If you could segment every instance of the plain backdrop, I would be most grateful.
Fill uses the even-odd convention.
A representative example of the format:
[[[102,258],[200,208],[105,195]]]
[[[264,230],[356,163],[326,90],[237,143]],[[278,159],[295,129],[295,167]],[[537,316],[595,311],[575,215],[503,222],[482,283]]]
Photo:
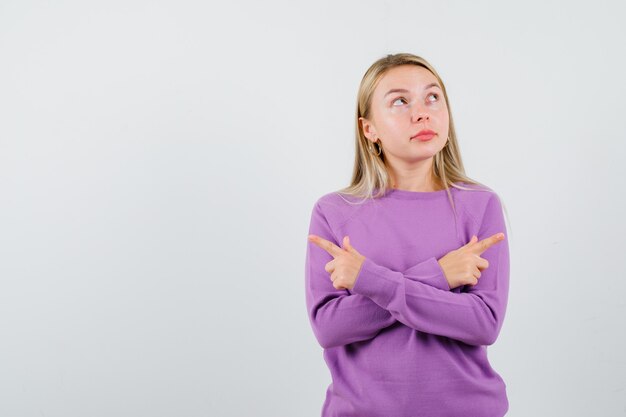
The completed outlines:
[[[510,299],[502,333],[489,350],[490,363],[506,382],[510,404],[509,416],[625,416],[626,408],[625,194],[623,180],[626,176],[624,16],[626,8],[621,1],[436,2],[432,1],[256,1],[219,3],[196,1],[0,1],[0,417],[168,416],[319,416],[330,376],[306,314],[304,288],[306,238],[313,204],[322,195],[347,185],[353,168],[356,91],[365,70],[387,53],[408,52],[423,56],[435,66],[446,85],[467,174],[497,191],[505,204],[511,254]]]

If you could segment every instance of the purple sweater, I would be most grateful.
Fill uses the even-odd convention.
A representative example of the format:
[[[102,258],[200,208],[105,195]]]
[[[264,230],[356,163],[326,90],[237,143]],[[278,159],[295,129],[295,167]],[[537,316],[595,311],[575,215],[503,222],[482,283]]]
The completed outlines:
[[[324,350],[323,355],[332,377],[321,412],[322,417],[502,417],[509,409],[505,382],[488,362],[487,347],[495,342],[503,324],[507,304],[509,283],[509,259],[508,238],[499,197],[493,190],[467,191],[450,187],[456,205],[457,223],[446,190],[431,192],[416,192],[392,189],[383,197],[358,204],[357,199],[333,192],[322,196],[313,207],[309,231],[342,247],[343,236],[348,235],[354,248],[366,257],[352,290],[336,290],[324,266],[334,258],[314,243],[308,241],[305,271],[306,307],[314,335]],[[479,255],[490,263],[482,272],[477,284],[450,288],[437,260],[470,241],[474,233],[481,240],[499,232],[505,233],[505,238]]]

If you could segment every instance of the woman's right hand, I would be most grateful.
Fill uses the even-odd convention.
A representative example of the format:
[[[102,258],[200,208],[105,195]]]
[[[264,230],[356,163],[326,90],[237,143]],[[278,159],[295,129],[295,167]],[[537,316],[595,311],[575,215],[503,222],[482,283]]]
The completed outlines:
[[[479,256],[487,249],[505,238],[504,233],[498,233],[477,242],[477,238],[474,234],[470,241],[465,245],[448,253],[438,260],[450,287],[450,290],[462,285],[476,285],[481,275],[481,270],[488,268],[489,264],[487,260]]]

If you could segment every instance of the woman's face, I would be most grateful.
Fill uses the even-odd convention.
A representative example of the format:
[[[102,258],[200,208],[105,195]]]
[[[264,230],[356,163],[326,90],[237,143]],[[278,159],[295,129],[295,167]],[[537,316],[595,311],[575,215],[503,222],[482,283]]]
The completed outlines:
[[[447,104],[436,77],[425,68],[414,65],[403,65],[390,69],[380,80],[374,92],[371,105],[370,120],[360,118],[364,134],[373,144],[379,138],[386,158],[391,163],[409,164],[431,158],[445,146],[448,137],[449,119]],[[423,130],[432,130],[436,134],[429,140],[422,140],[413,137]]]

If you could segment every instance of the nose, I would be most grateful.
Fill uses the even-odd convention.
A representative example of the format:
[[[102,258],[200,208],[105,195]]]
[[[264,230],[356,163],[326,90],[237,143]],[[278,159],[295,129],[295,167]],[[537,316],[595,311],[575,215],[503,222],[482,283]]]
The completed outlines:
[[[413,111],[411,115],[413,124],[414,123],[416,123],[423,122],[431,120],[429,114],[426,110],[421,108],[417,106],[415,106]]]

